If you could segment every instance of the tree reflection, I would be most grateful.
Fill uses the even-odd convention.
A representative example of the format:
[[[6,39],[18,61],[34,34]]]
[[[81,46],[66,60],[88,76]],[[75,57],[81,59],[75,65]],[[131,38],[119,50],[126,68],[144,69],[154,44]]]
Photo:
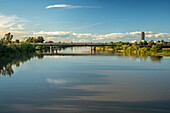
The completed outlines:
[[[11,77],[12,74],[14,74],[14,71],[12,67],[12,66],[16,65],[14,66],[19,67],[21,62],[22,63],[23,63],[29,60],[34,57],[35,57],[34,54],[29,54],[25,55],[22,55],[18,57],[0,57],[0,73],[1,75],[6,76],[7,75]]]
[[[140,55],[129,53],[118,53],[108,52],[108,51],[103,53],[107,54],[111,54],[115,56],[122,57],[128,57],[132,59],[133,60],[139,59],[142,60],[146,60],[147,58],[151,58],[150,59],[153,63],[156,62],[160,62],[163,58],[163,56],[149,56],[146,54],[140,54]],[[100,53],[100,52],[99,51],[99,53]]]
[[[160,62],[163,58],[163,56],[150,56],[151,61],[154,62]]]

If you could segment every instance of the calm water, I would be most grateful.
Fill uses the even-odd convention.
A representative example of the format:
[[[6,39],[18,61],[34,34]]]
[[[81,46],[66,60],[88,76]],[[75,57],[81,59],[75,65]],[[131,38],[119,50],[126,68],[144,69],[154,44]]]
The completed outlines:
[[[101,53],[104,55],[70,56],[41,56],[35,57],[32,56],[22,57],[15,60],[8,60],[1,59],[0,92],[0,113],[170,113],[170,57],[147,57],[125,56],[119,54]],[[90,53],[89,48],[73,48],[60,51],[60,53]]]

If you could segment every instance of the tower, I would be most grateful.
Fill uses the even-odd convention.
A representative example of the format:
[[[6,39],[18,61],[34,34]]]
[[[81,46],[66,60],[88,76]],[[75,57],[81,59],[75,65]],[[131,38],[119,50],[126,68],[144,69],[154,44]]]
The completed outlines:
[[[145,33],[143,32],[141,32],[141,41],[144,40],[145,40]]]

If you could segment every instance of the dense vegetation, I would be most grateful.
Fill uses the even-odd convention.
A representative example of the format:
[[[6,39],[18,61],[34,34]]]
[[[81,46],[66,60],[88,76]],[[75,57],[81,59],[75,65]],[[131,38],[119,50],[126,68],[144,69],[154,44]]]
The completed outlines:
[[[118,42],[113,44],[112,42],[110,43],[114,45],[112,46],[98,47],[97,48],[98,51],[104,51],[102,50],[109,51],[118,52],[122,52],[130,54],[143,55],[158,56],[170,56],[170,48],[162,48],[161,45],[170,45],[170,43],[168,42],[163,42],[162,40],[162,44],[157,44],[153,42],[155,41],[150,41],[149,43],[145,42],[137,44],[138,43],[132,44],[125,42],[126,43],[122,42]],[[142,45],[152,45],[149,47],[139,47]],[[116,45],[118,46],[113,46],[115,45]]]
[[[31,44],[30,44],[27,42],[21,42],[18,40],[12,41],[13,37],[14,36],[10,34],[12,33],[8,33],[7,35],[6,33],[4,37],[0,39],[0,56],[17,56],[24,53],[30,53],[35,52],[35,47]]]

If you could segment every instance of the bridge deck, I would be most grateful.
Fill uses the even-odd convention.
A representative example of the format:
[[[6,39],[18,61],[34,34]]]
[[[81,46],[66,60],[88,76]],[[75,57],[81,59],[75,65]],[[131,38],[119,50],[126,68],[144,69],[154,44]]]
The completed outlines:
[[[34,55],[41,56],[41,55],[48,56],[92,56],[96,55],[109,56],[114,54],[106,54],[92,53],[43,53],[41,54],[36,54]]]
[[[36,46],[52,46],[67,47],[93,47],[108,46],[120,46],[118,45],[114,45],[110,43],[30,43]],[[170,45],[161,45],[162,48],[170,48]],[[140,45],[140,47],[152,47],[152,45]]]

